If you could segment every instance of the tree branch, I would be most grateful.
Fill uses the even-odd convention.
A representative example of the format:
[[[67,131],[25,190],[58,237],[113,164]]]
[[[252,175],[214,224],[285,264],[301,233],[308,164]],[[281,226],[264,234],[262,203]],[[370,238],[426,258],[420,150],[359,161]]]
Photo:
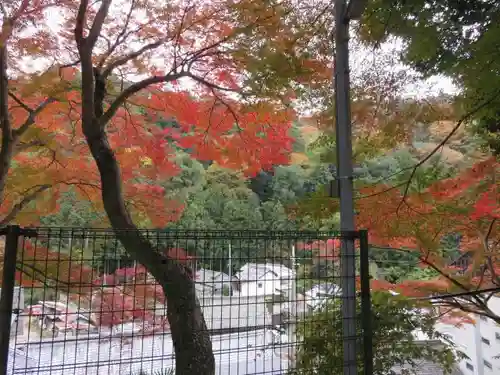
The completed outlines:
[[[57,100],[56,99],[52,97],[50,97],[46,99],[39,105],[34,109],[30,109],[28,118],[26,120],[18,129],[14,130],[14,133],[15,137],[19,137],[25,133],[29,128],[29,127],[35,123],[37,115],[46,108],[49,104],[53,103]]]
[[[489,254],[487,257],[487,263],[491,274],[492,282],[497,285],[500,285],[500,279],[496,273],[491,254],[490,256]],[[488,241],[489,243],[489,238],[493,230],[495,224],[497,220],[496,218],[493,218],[490,223],[486,234],[483,241],[484,241],[483,245],[488,254],[490,251],[489,246]]]
[[[104,65],[106,61],[120,44],[121,43],[127,38],[127,31],[130,21],[135,5],[136,0],[132,0],[130,8],[126,18],[124,28],[123,26],[122,30],[117,36],[114,43],[110,46],[108,50],[104,55],[98,65],[98,69],[102,70]]]
[[[10,91],[8,91],[8,95],[21,107],[25,110],[30,113],[34,110],[28,106],[18,98],[15,94]]]
[[[36,139],[29,142],[20,142],[18,143],[16,149],[15,147],[14,154],[16,155],[19,153],[24,151],[32,147],[41,147],[47,145],[42,140]]]
[[[116,60],[108,65],[104,70],[102,74],[103,78],[107,78],[111,74],[113,70],[119,66],[126,64],[127,62],[136,58],[143,54],[144,52],[155,49],[162,45],[167,39],[161,39],[157,41],[146,45],[136,51],[132,52],[131,53],[121,57]]]
[[[426,156],[412,167],[411,166],[412,171],[405,185],[403,196],[396,210],[397,213],[404,202],[405,202],[409,192],[411,182],[416,173],[417,169],[423,165],[427,161],[443,147],[466,121],[495,100],[498,96],[500,92],[497,92],[481,104],[477,106],[468,112],[463,116],[460,119],[446,137]]]
[[[88,4],[88,0],[80,0],[80,3],[76,18],[76,22],[75,26],[74,33],[75,40],[79,48],[83,45],[85,39],[83,30],[85,25],[86,15]]]
[[[101,5],[96,15],[88,35],[86,39],[87,47],[91,49],[93,48],[101,32],[104,22],[109,10],[110,5],[112,0],[102,0]]]
[[[7,75],[7,58],[8,60],[6,44],[0,41],[0,127],[2,135],[0,153],[0,205],[3,200],[3,194],[6,182],[7,175],[11,165],[14,143],[10,118],[8,104],[8,87],[9,83]]]
[[[10,212],[6,216],[0,220],[0,226],[6,225],[15,218],[20,211],[28,204],[36,199],[38,195],[52,187],[52,185],[45,184],[38,187],[30,193],[24,196],[21,201],[14,205]],[[27,193],[34,188],[31,188],[27,190],[24,192]]]
[[[185,72],[185,76],[190,78],[197,82],[202,84],[214,90],[216,90],[235,93],[240,93],[240,89],[232,89],[220,86],[213,83],[209,82],[203,78],[200,77],[193,74],[189,71]]]
[[[178,73],[169,73],[163,76],[153,76],[133,84],[122,91],[105,112],[100,118],[99,121],[101,128],[105,126],[112,118],[120,107],[126,102],[128,98],[151,85],[162,83],[170,82],[186,76],[186,72],[182,72]]]

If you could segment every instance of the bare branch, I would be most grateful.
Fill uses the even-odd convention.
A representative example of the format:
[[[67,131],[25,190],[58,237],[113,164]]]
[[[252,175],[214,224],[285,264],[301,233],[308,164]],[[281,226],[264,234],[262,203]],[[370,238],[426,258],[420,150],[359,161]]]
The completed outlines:
[[[18,98],[13,92],[9,91],[8,92],[9,97],[11,97],[17,104],[28,112],[31,113],[33,110]]]
[[[8,105],[8,86],[9,84],[7,74],[7,49],[5,43],[2,45],[0,40],[0,127],[2,132],[0,154],[0,205],[3,200],[3,194],[6,182],[7,175],[9,171],[12,159],[12,155],[14,143]]]
[[[83,31],[84,29],[88,4],[88,0],[80,0],[80,3],[78,11],[76,18],[76,23],[75,27],[74,32],[75,39],[79,48],[81,48],[83,45],[85,39]]]
[[[103,127],[110,121],[117,111],[131,96],[144,89],[151,85],[170,82],[186,76],[186,72],[182,72],[178,73],[170,73],[166,75],[162,76],[153,76],[133,84],[121,92],[118,96],[111,104],[104,114],[100,117],[99,122],[101,127]]]
[[[92,50],[101,32],[104,22],[109,10],[110,5],[112,0],[102,0],[101,5],[96,15],[93,23],[90,30],[87,39],[86,37],[87,47]]]
[[[183,31],[186,18],[188,12],[194,8],[194,6],[187,6],[189,7],[185,7],[181,18],[179,27],[175,37],[175,41],[173,49],[174,56],[173,57],[173,64],[175,70],[178,66],[178,52],[180,49],[180,42],[182,31]]]
[[[20,142],[18,143],[16,149],[15,147],[14,153],[17,154],[26,150],[32,147],[41,147],[47,145],[41,140],[32,140],[34,141],[26,142]]]
[[[492,257],[493,256],[489,255],[485,258],[487,258],[487,267],[489,270],[491,274],[491,278],[493,283],[497,285],[500,285],[500,279],[497,274],[494,266]],[[489,242],[489,238],[492,232],[494,227],[497,220],[495,217],[490,223],[486,234],[484,237],[483,242],[483,246],[484,246],[487,253],[490,253],[490,250],[488,242]]]
[[[108,65],[104,70],[102,74],[103,78],[107,78],[111,74],[113,70],[119,66],[126,64],[127,62],[136,58],[143,54],[144,52],[155,49],[162,45],[167,39],[162,39],[155,42],[148,44],[144,46],[138,50],[126,55],[119,58],[113,62]]]
[[[80,63],[80,60],[79,59],[71,63],[66,64],[59,66],[59,71],[60,73],[62,69],[70,67],[75,66]]]
[[[489,238],[493,230],[495,224],[497,220],[497,218],[492,218],[494,219],[490,222],[487,233],[485,237],[485,244],[487,249],[489,250],[489,248],[488,244]]]
[[[46,184],[39,186],[28,194],[23,197],[21,201],[14,205],[10,212],[0,220],[0,225],[5,225],[12,221],[26,205],[33,201],[43,192],[47,190],[53,186]],[[27,193],[34,188],[30,188],[25,192]]]
[[[26,120],[18,129],[14,130],[14,133],[15,137],[19,137],[25,133],[29,128],[29,127],[35,123],[37,115],[42,111],[50,104],[56,101],[56,99],[52,97],[49,97],[41,103],[38,107],[33,110],[30,110],[30,114]]]
[[[188,71],[188,72],[185,73],[185,76],[190,78],[197,82],[202,84],[214,90],[225,91],[227,92],[240,93],[240,89],[234,89],[223,87],[207,81],[205,79],[195,75]]]
[[[133,11],[135,7],[135,1],[137,0],[132,0],[130,8],[125,21],[125,25],[124,25],[122,30],[117,36],[114,43],[113,44],[109,46],[108,50],[104,55],[98,65],[99,70],[100,69],[101,71],[106,61],[120,44],[121,43],[126,39],[127,31]]]

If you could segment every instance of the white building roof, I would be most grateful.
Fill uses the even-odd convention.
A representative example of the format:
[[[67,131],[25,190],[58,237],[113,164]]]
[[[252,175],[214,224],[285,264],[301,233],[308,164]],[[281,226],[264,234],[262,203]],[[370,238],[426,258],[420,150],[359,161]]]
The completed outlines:
[[[285,266],[280,264],[266,263],[248,263],[240,268],[240,272],[235,275],[240,281],[256,281],[262,279],[266,275],[270,273],[275,277],[280,279],[285,278],[291,278],[296,274],[293,270]]]
[[[172,341],[169,334],[135,338],[132,344],[124,345],[119,338],[110,340],[89,340],[88,336],[80,340],[54,342],[50,340],[43,344],[33,344],[23,347],[24,351],[30,352],[32,360],[23,356],[11,357],[12,374],[63,375],[69,373],[76,375],[131,375],[138,374],[141,369],[147,374],[154,374],[162,370],[174,367],[174,358]],[[280,356],[280,348],[272,349],[269,345],[272,337],[264,330],[249,332],[243,332],[212,337],[213,350],[216,361],[216,375],[284,374],[287,370],[287,361]],[[17,352],[22,348],[18,347]]]
[[[233,281],[237,281],[237,279],[225,273],[208,269],[201,268],[196,271],[195,276],[195,283],[200,283],[209,285],[212,284],[212,287],[218,286],[222,284],[228,284]]]

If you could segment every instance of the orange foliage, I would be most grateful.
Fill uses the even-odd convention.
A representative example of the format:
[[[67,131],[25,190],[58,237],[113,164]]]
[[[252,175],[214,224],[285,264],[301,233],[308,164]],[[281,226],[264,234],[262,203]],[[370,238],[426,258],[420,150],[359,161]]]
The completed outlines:
[[[433,293],[456,292],[500,285],[500,257],[500,196],[499,163],[494,157],[476,164],[471,168],[456,177],[440,181],[421,193],[409,195],[403,201],[403,194],[401,190],[384,186],[363,189],[360,196],[367,196],[357,201],[358,216],[357,227],[370,229],[370,240],[372,244],[383,247],[389,247],[418,252],[423,267],[431,266],[442,275],[436,279],[428,281],[407,281],[398,286],[409,294],[428,295]],[[453,264],[447,255],[442,253],[440,241],[445,234],[461,234],[460,250],[468,257],[464,268]]]
[[[136,113],[121,108],[108,126],[109,141],[121,166],[125,197],[133,214],[143,219],[149,219],[154,226],[162,226],[166,223],[177,219],[183,208],[182,202],[166,201],[166,193],[159,183],[177,173],[178,169],[173,162],[173,153],[169,141],[182,148],[189,149],[193,156],[202,160],[212,160],[223,166],[241,170],[249,176],[277,164],[288,164],[293,139],[287,135],[293,114],[289,112],[273,112],[272,107],[261,104],[245,108],[235,103],[229,107],[218,105],[211,99],[194,99],[184,92],[166,92],[154,91],[150,98],[138,98],[134,107]],[[65,102],[55,102],[48,105],[38,116],[38,123],[28,131],[18,144],[18,151],[13,159],[15,165],[9,172],[3,203],[0,208],[0,217],[5,217],[31,193],[36,193],[37,203],[23,208],[23,212],[15,218],[17,223],[24,224],[36,224],[39,216],[58,210],[56,202],[61,192],[75,186],[82,199],[90,199],[97,208],[101,207],[100,178],[81,131],[79,107],[80,98],[78,92],[69,91],[66,95]],[[15,119],[13,123],[15,129],[21,127],[27,115],[12,99],[10,105]],[[180,124],[181,130],[169,128],[163,130],[152,122],[162,119],[174,119]],[[47,99],[42,95],[20,98],[35,107]],[[138,113],[139,106],[146,108],[145,113]],[[50,187],[40,192],[36,190],[44,186]]]
[[[165,202],[164,193],[154,181],[172,176],[177,170],[171,160],[172,152],[168,140],[183,148],[189,148],[194,157],[255,175],[259,170],[289,162],[292,139],[287,135],[294,113],[287,107],[292,101],[331,80],[330,42],[313,36],[329,29],[320,25],[328,13],[318,8],[316,3],[270,6],[247,0],[212,2],[178,0],[162,4],[152,1],[101,2],[94,4],[56,0],[14,0],[5,6],[0,40],[7,50],[11,64],[7,84],[10,93],[8,107],[12,130],[20,136],[14,140],[14,152],[5,188],[0,193],[0,223],[36,224],[38,216],[57,211],[57,196],[67,188],[76,187],[82,198],[90,200],[101,211],[99,175],[82,135],[81,116],[79,53],[75,47],[75,29],[80,3],[86,10],[82,37],[90,37],[90,26],[94,23],[99,30],[91,56],[93,64],[104,76],[108,91],[104,101],[105,129],[120,164],[125,197],[135,219],[148,219],[155,227],[177,218],[182,210],[181,202]],[[175,119],[180,127],[176,135],[174,130],[163,131],[152,124],[159,119]],[[150,81],[132,92],[130,88],[139,81],[140,77]],[[99,7],[107,14],[100,26],[97,14]],[[48,7],[60,22],[54,28],[53,17],[44,12]],[[190,93],[180,90],[188,79],[192,83]],[[32,30],[25,27],[31,22],[37,24]],[[26,57],[30,64],[20,63]]]
[[[297,247],[297,251],[312,251],[314,257],[319,259],[332,260],[339,259],[341,243],[339,239],[329,239],[327,240],[317,240],[310,243],[299,243]]]

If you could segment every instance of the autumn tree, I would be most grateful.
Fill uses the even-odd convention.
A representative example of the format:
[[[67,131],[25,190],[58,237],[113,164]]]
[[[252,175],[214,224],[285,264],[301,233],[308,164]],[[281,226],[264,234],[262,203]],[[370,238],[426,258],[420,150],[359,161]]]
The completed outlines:
[[[40,216],[59,211],[58,200],[61,195],[73,194],[75,200],[85,200],[97,214],[102,212],[99,176],[76,121],[80,116],[80,96],[78,87],[81,77],[76,68],[59,64],[56,46],[53,42],[54,35],[44,28],[45,11],[57,11],[63,3],[44,1],[13,1],[1,9],[2,17],[0,86],[2,94],[0,98],[2,133],[0,183],[0,224],[4,225],[14,221],[19,224],[35,224],[40,222]],[[160,129],[143,127],[125,128],[125,123],[116,121],[114,140],[122,139],[125,132],[133,132],[134,143],[114,142],[115,150],[121,162],[123,175],[126,179],[125,192],[126,203],[136,219],[146,219],[155,224],[174,219],[182,207],[171,202],[166,208],[163,189],[152,181],[155,176],[161,175],[165,178],[175,173],[177,169],[170,163],[150,165],[149,160],[169,160],[170,150],[161,146],[166,142]],[[30,73],[21,59],[27,55],[43,70]],[[30,26],[36,18],[38,26]],[[102,214],[96,217],[102,220]]]
[[[358,217],[357,226],[370,230],[371,243],[376,246],[398,249],[403,252],[414,253],[418,256],[420,266],[434,271],[437,277],[432,277],[428,280],[407,280],[400,283],[398,288],[405,294],[417,296],[435,296],[439,304],[468,313],[476,313],[500,322],[500,317],[488,307],[488,301],[497,294],[495,288],[499,287],[499,277],[500,227],[499,223],[500,215],[500,188],[498,176],[499,166],[498,161],[493,157],[477,163],[457,176],[437,181],[425,190],[412,192],[410,188],[411,181],[392,186],[384,185],[362,189],[357,201]],[[450,257],[448,252],[444,249],[442,240],[448,235],[460,235],[459,251],[462,255],[459,259]],[[468,292],[472,295],[459,298],[439,298],[439,295]],[[492,289],[486,293],[477,293],[477,291]]]
[[[0,205],[5,215],[1,222],[3,224],[7,223],[22,207],[36,196],[50,187],[43,184],[32,189],[28,189],[25,195],[9,209],[5,211],[5,191],[7,183],[7,179],[12,163],[13,158],[20,148],[29,146],[29,144],[21,144],[21,138],[35,122],[39,113],[43,111],[50,103],[51,99],[39,101],[34,108],[21,102],[17,104],[20,109],[26,111],[25,117],[14,117],[9,104],[17,98],[9,89],[8,63],[9,55],[8,44],[17,30],[21,31],[42,14],[44,9],[48,6],[48,2],[38,2],[32,5],[29,0],[13,3],[11,8],[2,4],[1,13],[0,52],[0,120],[2,140],[0,152]]]

